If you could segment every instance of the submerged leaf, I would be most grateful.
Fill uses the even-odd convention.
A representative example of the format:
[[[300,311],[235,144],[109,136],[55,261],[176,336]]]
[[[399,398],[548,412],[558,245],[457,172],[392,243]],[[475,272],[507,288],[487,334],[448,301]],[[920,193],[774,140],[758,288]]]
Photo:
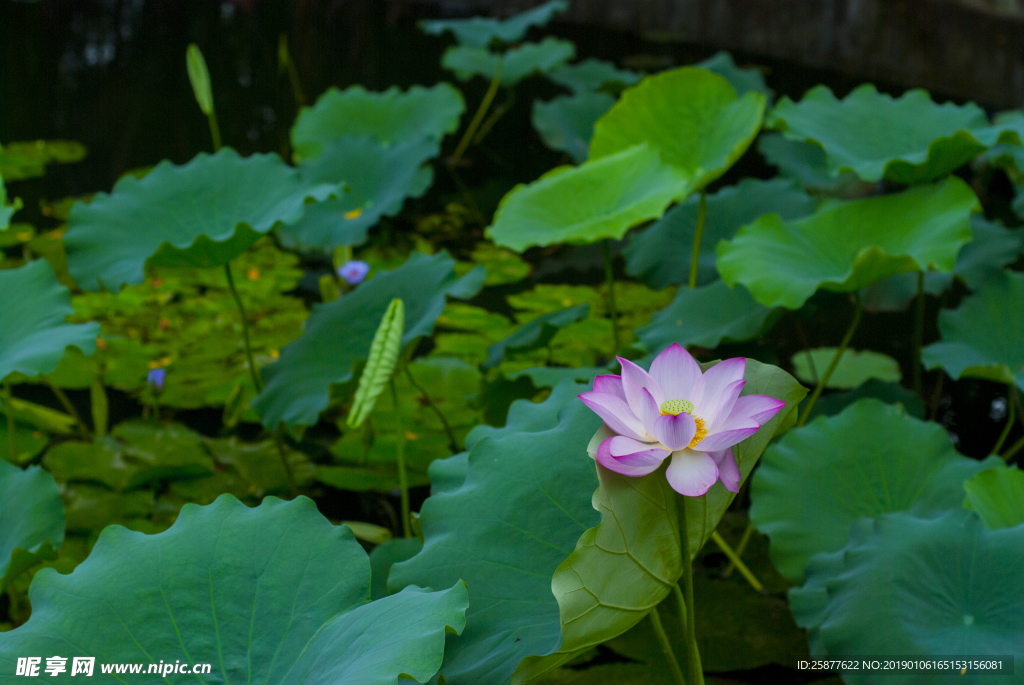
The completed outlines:
[[[931,512],[960,506],[963,500],[962,482],[981,470],[992,467],[995,461],[981,462],[958,455],[941,425],[910,418],[900,406],[886,405],[876,399],[864,399],[852,404],[836,417],[820,417],[801,428],[791,431],[767,451],[752,484],[751,522],[771,539],[771,558],[776,568],[792,583],[801,583],[808,560],[817,553],[833,553],[845,544],[855,519],[908,510]]]
[[[1024,328],[1024,274],[1005,270],[1000,276],[990,279],[974,294],[964,299],[956,310],[942,310],[939,316],[940,341],[927,346],[922,351],[922,362],[928,369],[940,367],[956,380],[962,377],[980,378],[1018,386],[1024,390],[1024,346],[1021,341],[1021,332]]]
[[[351,380],[355,363],[364,359],[382,316],[393,298],[400,298],[405,306],[406,327],[402,340],[403,346],[418,337],[431,334],[436,319],[444,309],[448,296],[465,299],[474,296],[482,286],[484,277],[483,269],[478,269],[458,280],[453,273],[454,261],[444,252],[429,256],[414,252],[404,264],[393,271],[381,271],[335,302],[314,306],[301,338],[281,349],[279,360],[263,369],[265,389],[251,404],[267,426],[276,426],[282,421],[290,426],[315,424],[321,411],[329,405],[331,386]]]
[[[140,180],[128,175],[119,179],[111,195],[98,193],[89,204],[78,203],[72,208],[64,241],[69,273],[83,290],[107,289],[116,293],[122,285],[142,283],[145,265],[209,267],[222,266],[245,250],[280,222],[294,222],[302,216],[307,198],[321,200],[338,191],[336,184],[313,186],[305,182],[297,171],[286,166],[276,155],[254,155],[244,159],[228,147],[213,155],[201,154],[181,167],[164,160]]]
[[[0,270],[0,291],[8,294],[0,300],[0,377],[1,381],[15,371],[30,377],[53,372],[69,346],[76,347],[86,354],[92,354],[100,328],[98,323],[72,324],[66,322],[67,316],[74,313],[68,289],[58,283],[52,266],[44,260],[36,260],[16,269]]]
[[[425,683],[440,667],[447,632],[460,633],[465,625],[466,587],[460,582],[438,593],[411,587],[395,596],[368,603],[371,580],[369,559],[348,528],[332,526],[306,497],[289,502],[268,498],[256,509],[249,509],[227,494],[208,506],[185,505],[172,528],[157,535],[145,535],[114,526],[104,530],[89,557],[69,576],[47,569],[37,574],[31,588],[32,616],[23,626],[0,635],[0,668],[13,674],[18,656],[50,653],[59,640],[63,657],[90,656],[103,663],[130,662],[155,665],[158,657],[166,664],[205,662],[214,664],[215,681],[293,682],[314,685],[342,682],[395,683],[403,673]]]
[[[625,90],[617,104],[597,121],[590,149],[590,158],[596,159],[617,153],[639,143],[648,142],[660,153],[663,161],[677,167],[693,180],[694,188],[702,188],[723,174],[745,151],[759,130],[765,107],[765,96],[755,91],[738,98],[732,85],[723,77],[703,69],[684,67],[647,77],[638,84]]]
[[[52,163],[73,163],[83,160],[87,153],[85,146],[78,142],[67,140],[38,140],[34,141],[15,142],[0,146],[0,177],[9,182],[44,176],[46,165]]]
[[[841,292],[853,292],[897,273],[929,270],[950,271],[954,268],[957,252],[971,237],[969,215],[980,206],[974,192],[960,178],[952,177],[936,184],[915,187],[900,193],[861,200],[827,203],[811,216],[787,222],[773,214],[763,216],[741,229],[732,240],[718,245],[718,268],[724,280],[731,285],[742,282],[764,306],[782,306],[796,310],[819,288]],[[891,231],[892,225],[900,225],[901,231]]]
[[[507,353],[513,351],[527,351],[546,346],[561,328],[587,317],[590,305],[585,303],[573,307],[543,315],[533,319],[503,339],[488,348],[488,360],[483,364],[483,368],[492,368],[499,365],[504,359]]]
[[[373,409],[377,399],[394,373],[400,352],[405,320],[403,301],[399,298],[394,298],[386,310],[374,335],[347,420],[348,427],[353,428],[359,427]]]
[[[395,86],[383,92],[372,92],[359,85],[352,86],[344,90],[329,88],[312,107],[301,108],[291,131],[292,146],[298,159],[311,159],[319,155],[323,146],[338,138],[368,135],[385,145],[402,141],[425,140],[439,141],[447,134],[456,130],[465,107],[464,101],[460,92],[448,83],[440,83],[429,88],[414,86],[404,92]]]
[[[531,184],[515,186],[502,200],[486,235],[494,242],[520,252],[531,246],[544,246],[563,242],[576,243],[594,242],[603,238],[621,239],[627,230],[638,223],[660,216],[673,199],[687,195],[692,182],[674,167],[662,163],[657,152],[646,143],[600,159],[589,161],[578,167],[564,166],[550,171]]]

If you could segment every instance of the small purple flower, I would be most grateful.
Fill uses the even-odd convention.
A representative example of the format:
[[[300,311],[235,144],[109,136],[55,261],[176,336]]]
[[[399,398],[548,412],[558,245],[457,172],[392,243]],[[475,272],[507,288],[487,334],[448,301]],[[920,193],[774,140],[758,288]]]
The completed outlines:
[[[584,403],[602,418],[612,435],[600,443],[595,459],[606,468],[626,476],[644,476],[657,470],[665,459],[671,457],[666,476],[672,488],[682,495],[696,497],[703,495],[719,480],[730,492],[738,492],[741,475],[731,447],[754,433],[786,405],[783,401],[764,395],[739,396],[744,385],[745,359],[735,358],[722,361],[703,373],[695,360],[681,345],[673,344],[655,358],[648,372],[630,361],[619,358],[623,374],[596,376],[593,391],[579,395]]]
[[[147,376],[147,385],[153,386],[157,392],[161,392],[163,388],[166,375],[166,369],[162,368],[156,368],[150,370]]]
[[[370,269],[369,263],[359,260],[350,260],[337,269],[338,275],[351,285],[356,285],[362,282],[365,278]]]

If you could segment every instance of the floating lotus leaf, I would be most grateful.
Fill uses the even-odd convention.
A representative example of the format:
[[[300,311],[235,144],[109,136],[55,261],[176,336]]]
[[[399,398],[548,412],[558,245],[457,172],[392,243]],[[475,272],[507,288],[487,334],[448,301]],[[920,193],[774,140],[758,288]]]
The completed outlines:
[[[529,28],[548,24],[556,13],[566,12],[569,3],[564,0],[552,0],[543,4],[504,20],[485,17],[472,17],[467,19],[424,21],[420,23],[420,28],[429,35],[440,35],[450,31],[461,45],[477,47],[488,47],[492,41],[497,40],[503,43],[514,43],[522,39]]]
[[[0,405],[0,413],[4,420],[0,420],[0,461],[5,461],[18,465],[24,465],[30,462],[49,445],[49,437],[40,430],[34,430],[19,424],[15,424],[15,440],[17,453],[12,455],[10,451],[10,445],[7,422]]]
[[[735,186],[728,186],[706,197],[706,213],[698,261],[698,285],[704,285],[718,279],[716,247],[720,240],[732,238],[739,228],[765,214],[774,213],[788,221],[811,214],[816,209],[817,202],[789,181],[781,179],[767,181],[744,179]],[[699,197],[693,196],[683,203],[672,208],[650,227],[632,235],[624,251],[627,272],[652,288],[661,289],[671,284],[688,284],[694,238],[699,209]]]
[[[732,240],[718,245],[718,270],[729,285],[742,282],[763,305],[797,309],[819,288],[841,292],[855,291],[895,274],[929,269],[948,272],[954,269],[957,251],[971,238],[969,215],[980,206],[974,192],[960,179],[952,177],[936,184],[915,187],[900,193],[861,200],[827,203],[811,216],[787,222],[772,214],[763,216],[741,229]]]
[[[908,513],[885,514],[858,527],[846,547],[832,555],[816,555],[808,568],[808,581],[802,588],[790,590],[790,605],[799,625],[808,629],[812,654],[817,657],[892,654],[908,659],[941,655],[1012,655],[1018,662],[1024,654],[1024,596],[1016,590],[1024,579],[1024,527],[988,531],[974,514],[955,509],[937,518],[918,518]],[[879,682],[878,674],[862,670],[841,670],[843,682],[855,685]],[[892,673],[884,681],[902,684],[936,682],[938,674],[917,675]],[[949,681],[1017,680],[975,670],[969,679],[947,670]]]
[[[845,172],[833,177],[830,171],[825,151],[817,144],[788,139],[781,132],[762,133],[758,140],[757,149],[769,164],[778,168],[781,175],[796,180],[803,188],[812,193],[845,198],[853,198],[871,194],[872,184],[862,181],[853,172]]]
[[[15,371],[30,377],[50,373],[57,367],[68,346],[76,347],[86,354],[92,354],[100,328],[98,323],[72,324],[66,322],[66,317],[74,313],[67,288],[59,284],[52,266],[44,260],[36,260],[16,269],[0,270],[0,292],[8,293],[8,297],[0,298],[0,360],[0,381]]]
[[[0,592],[4,591],[8,583],[15,575],[48,556],[52,557],[53,550],[60,547],[64,539],[65,527],[64,505],[56,483],[51,475],[35,465],[23,470],[0,459]]]
[[[869,350],[860,351],[846,349],[841,356],[839,363],[824,387],[838,389],[854,389],[871,379],[898,384],[903,379],[898,362],[890,356]],[[792,362],[797,378],[805,383],[814,385],[831,363],[838,348],[817,348],[794,354]]]
[[[656,313],[649,324],[636,330],[636,335],[650,352],[658,353],[673,343],[678,343],[685,346],[692,345],[713,349],[723,342],[738,342],[754,338],[764,330],[772,310],[755,301],[743,286],[731,288],[719,279],[710,284],[693,289],[682,287],[677,290],[675,298],[669,306]]]
[[[812,408],[809,419],[814,419],[821,415],[832,416],[841,413],[845,408],[861,399],[868,398],[874,398],[891,405],[900,405],[909,416],[923,420],[926,415],[926,408],[920,396],[896,383],[891,383],[870,379],[853,390],[833,393],[820,397]]]
[[[436,462],[430,471],[434,489],[421,510],[420,520],[426,540],[422,552],[392,568],[389,585],[393,591],[409,584],[443,587],[449,577],[465,579],[471,591],[466,633],[447,648],[441,674],[449,685],[507,683],[521,660],[531,654],[545,654],[557,650],[561,642],[558,605],[551,591],[551,576],[586,528],[598,521],[587,494],[596,483],[594,465],[582,449],[601,421],[574,396],[584,388],[565,381],[541,405],[522,400],[513,405],[505,428],[478,427],[467,441],[468,454]]]
[[[433,182],[433,170],[425,163],[439,153],[438,141],[427,139],[404,140],[385,145],[368,136],[350,137],[336,138],[323,145],[319,156],[299,167],[303,176],[310,184],[343,183],[348,190],[339,197],[319,202],[307,208],[302,218],[291,224],[281,224],[276,231],[282,244],[293,249],[331,251],[338,246],[360,244],[365,241],[367,232],[384,216],[393,216],[399,212],[408,197],[420,197]]]
[[[782,130],[789,139],[814,142],[824,148],[832,176],[850,170],[866,181],[888,180],[908,184],[930,181],[957,169],[991,145],[1008,140],[1021,143],[1013,125],[991,127],[983,110],[972,102],[959,106],[952,103],[936,104],[925,90],[916,89],[908,91],[898,98],[879,93],[873,84],[866,84],[857,88],[842,100],[837,99],[827,86],[818,86],[810,90],[798,104],[784,96],[767,118],[765,126]]]
[[[506,86],[510,86],[533,74],[543,74],[565,64],[575,56],[575,46],[572,42],[548,37],[539,42],[524,43],[501,54],[492,52],[485,48],[465,46],[454,46],[447,49],[442,56],[441,64],[444,68],[454,72],[457,78],[464,81],[478,75],[490,81],[496,73],[500,62],[501,66],[501,83]]]
[[[776,568],[792,583],[801,583],[808,560],[815,554],[835,552],[846,543],[855,519],[908,510],[930,512],[962,506],[964,481],[985,468],[991,468],[997,459],[981,462],[958,455],[942,425],[910,418],[900,406],[886,405],[876,399],[863,399],[851,405],[835,417],[820,417],[798,430],[793,430],[768,449],[752,484],[751,522],[771,539],[771,558]]]
[[[222,266],[254,244],[260,236],[282,222],[294,222],[303,215],[307,198],[321,200],[340,191],[336,185],[312,186],[275,155],[254,155],[244,159],[228,147],[213,155],[201,154],[181,167],[164,160],[140,180],[132,176],[121,177],[110,195],[98,193],[89,204],[76,204],[71,212],[64,241],[69,273],[84,290],[107,289],[116,293],[125,283],[134,285],[144,281],[144,265],[209,267]]]
[[[638,223],[661,216],[665,209],[675,198],[686,195],[692,186],[691,180],[673,167],[662,163],[657,152],[644,143],[602,159],[589,161],[579,167],[563,166],[550,171],[531,184],[515,186],[502,200],[485,235],[494,242],[520,252],[531,246],[544,246],[563,242],[576,243],[594,242],[604,238],[621,239],[627,230]]]
[[[594,123],[615,104],[615,98],[605,93],[584,91],[571,96],[560,96],[546,102],[536,100],[533,105],[532,122],[544,142],[549,148],[567,153],[577,164],[587,160],[589,144],[594,130]]]
[[[582,534],[572,554],[557,568],[551,586],[560,607],[563,640],[560,650],[546,657],[532,657],[521,664],[518,675],[526,680],[557,666],[579,652],[591,648],[630,629],[665,598],[682,573],[677,505],[685,501],[691,556],[702,548],[735,496],[718,483],[701,498],[680,498],[667,483],[662,470],[641,478],[625,477],[598,466],[600,485],[593,497],[593,507],[602,513],[601,523]],[[782,370],[747,359],[744,394],[763,394],[785,400],[787,406],[752,436],[733,448],[743,478],[747,477],[771,437],[792,422],[795,409],[806,390]],[[604,425],[587,446],[592,455],[608,432]]]
[[[465,585],[458,581],[451,589],[435,592],[409,588],[395,596],[369,602],[371,578],[368,558],[348,528],[332,526],[305,497],[287,503],[270,497],[253,510],[227,494],[208,506],[185,505],[171,529],[157,535],[146,535],[115,526],[104,530],[88,558],[69,576],[48,568],[36,575],[31,588],[32,616],[23,626],[0,635],[0,668],[13,674],[18,656],[59,653],[69,659],[79,655],[96,657],[96,676],[102,663],[212,663],[214,682],[355,683],[396,683],[403,674],[425,683],[441,664],[446,632],[462,632],[467,601]],[[123,682],[146,682],[146,676],[126,677]]]
[[[366,359],[374,334],[387,307],[393,298],[401,298],[405,305],[406,324],[402,344],[431,333],[435,321],[444,309],[447,296],[464,299],[475,295],[483,285],[484,269],[478,269],[458,280],[452,272],[454,261],[445,252],[430,256],[414,252],[405,264],[393,271],[382,271],[343,297],[328,304],[315,305],[307,323],[302,337],[282,349],[279,361],[264,368],[265,389],[251,404],[267,426],[276,426],[282,421],[290,426],[315,424],[321,411],[329,405],[330,386],[351,380],[355,363]]]
[[[702,188],[725,172],[744,152],[757,134],[764,113],[765,98],[761,93],[750,92],[738,98],[732,85],[723,77],[703,69],[684,67],[647,77],[638,84],[624,91],[618,103],[596,123],[589,156],[596,159],[617,153],[639,143],[648,142],[658,150],[665,162],[677,167],[693,179],[695,189]]]
[[[43,176],[45,172],[45,165],[52,163],[73,163],[83,160],[88,152],[80,142],[65,140],[38,140],[36,141],[14,142],[0,147],[0,177],[13,181],[21,180]]]
[[[718,52],[710,58],[691,65],[717,74],[727,79],[734,88],[738,95],[742,96],[749,92],[763,93],[769,102],[774,97],[774,91],[766,85],[763,74],[760,69],[752,67],[746,68],[739,67],[730,53],[724,50]]]
[[[943,310],[939,316],[940,341],[927,346],[922,352],[922,362],[928,369],[940,367],[953,378],[970,377],[1011,384],[1024,389],[1024,345],[1020,334],[1024,329],[1024,274],[1006,271],[999,276],[989,280],[974,294],[964,299],[956,310]]]
[[[550,80],[577,94],[588,92],[595,92],[611,87],[629,86],[638,82],[643,75],[635,71],[617,68],[613,63],[593,58],[589,58],[578,63],[565,65],[552,70],[546,75]]]
[[[300,159],[310,159],[319,155],[323,145],[341,137],[369,135],[382,144],[425,139],[440,141],[444,136],[457,130],[465,104],[460,92],[448,83],[440,83],[432,87],[413,86],[406,92],[394,87],[382,92],[371,92],[358,85],[342,90],[331,87],[311,107],[301,109],[291,131],[291,139],[295,156]]]
[[[964,483],[967,496],[963,506],[976,512],[988,529],[1011,528],[1024,522],[1024,473],[1015,468],[996,468],[983,471]]]

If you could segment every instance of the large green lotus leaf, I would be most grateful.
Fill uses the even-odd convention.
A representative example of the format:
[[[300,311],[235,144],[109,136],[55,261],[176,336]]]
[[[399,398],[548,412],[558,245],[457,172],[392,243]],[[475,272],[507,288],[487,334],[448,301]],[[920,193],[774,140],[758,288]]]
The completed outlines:
[[[827,86],[818,86],[810,90],[799,103],[783,97],[766,119],[766,126],[781,130],[791,139],[817,143],[825,150],[832,175],[851,170],[865,181],[887,180],[908,184],[930,181],[956,169],[996,142],[1006,139],[1019,143],[1019,137],[1013,126],[991,127],[983,110],[972,102],[959,106],[952,103],[936,104],[924,90],[916,89],[908,91],[898,98],[879,93],[873,84],[866,84],[857,88],[842,100],[837,99]]]
[[[560,650],[548,656],[532,657],[521,664],[516,677],[524,680],[554,668],[577,653],[593,647],[632,628],[668,595],[682,572],[677,508],[680,498],[667,483],[663,469],[642,478],[621,476],[598,465],[599,486],[593,496],[593,507],[601,513],[601,524],[586,531],[579,539],[575,550],[556,569],[551,586],[559,605],[563,639]],[[743,394],[764,394],[784,400],[787,405],[759,431],[733,448],[743,479],[747,478],[771,437],[792,423],[793,412],[807,391],[781,369],[747,359]],[[689,552],[692,556],[703,547],[735,496],[718,483],[700,498],[685,498]],[[601,440],[609,434],[603,424],[587,448],[594,455]]]
[[[69,346],[77,347],[86,354],[92,354],[100,328],[98,323],[72,324],[66,322],[66,316],[74,314],[68,289],[57,281],[53,267],[46,260],[36,260],[16,269],[0,270],[0,291],[8,294],[0,300],[0,376],[1,381],[14,371],[29,376],[49,373],[55,369]]]
[[[390,595],[387,584],[391,569],[394,564],[410,559],[420,552],[423,543],[415,537],[409,538],[394,538],[386,540],[374,548],[369,555],[372,575],[371,594],[371,601]]]
[[[522,39],[530,27],[543,26],[550,22],[556,13],[565,12],[568,8],[568,3],[564,0],[552,0],[548,2],[503,20],[486,17],[473,17],[465,19],[424,21],[420,23],[420,28],[429,35],[440,35],[450,31],[461,45],[477,47],[488,47],[494,39],[504,43],[515,43]]]
[[[999,276],[989,280],[974,294],[964,299],[956,310],[943,310],[939,316],[940,342],[929,345],[922,350],[922,363],[928,368],[942,367],[952,378],[971,377],[1012,384],[1024,389],[1024,346],[1021,333],[1024,329],[1024,274],[1006,271]]]
[[[853,389],[872,379],[899,384],[903,377],[897,361],[888,355],[868,350],[861,351],[845,349],[838,364],[824,387],[836,389]],[[829,347],[812,349],[794,354],[792,361],[796,377],[805,383],[813,385],[817,383],[819,375],[825,371],[834,359],[837,349]]]
[[[718,247],[718,269],[726,283],[743,283],[761,304],[797,309],[819,288],[841,292],[853,292],[897,273],[927,270],[952,271],[960,247],[971,239],[970,214],[980,206],[974,192],[959,178],[951,177],[937,184],[914,187],[900,193],[860,200],[827,203],[811,216],[786,223],[774,213],[763,216],[741,229],[731,241],[722,241]]]
[[[538,100],[533,103],[532,123],[544,142],[549,148],[566,153],[578,164],[587,160],[590,140],[593,134],[595,122],[615,104],[615,98],[605,93],[584,91],[571,96],[560,96],[546,102]]]
[[[908,513],[886,514],[864,524],[844,549],[832,555],[817,555],[811,562],[806,586],[790,591],[790,604],[798,624],[808,629],[812,652],[816,657],[893,654],[905,658],[947,655],[1012,655],[1018,662],[1024,655],[1024,596],[1017,589],[1024,580],[1024,526],[990,531],[971,513],[956,509],[936,518],[918,518]],[[935,674],[919,675],[890,674],[884,681],[908,685],[938,681]],[[880,682],[876,674],[858,670],[843,670],[843,682],[854,685]],[[949,674],[948,682],[1019,682],[1019,676],[1011,678],[987,675],[965,679],[959,674]]]
[[[0,459],[0,594],[4,591],[9,581],[15,573],[24,570],[27,561],[29,566],[62,545],[65,532],[65,516],[64,505],[56,483],[51,475],[36,465],[23,470]],[[12,562],[20,568],[12,568]]]
[[[743,154],[758,132],[765,110],[765,96],[755,91],[738,98],[732,85],[723,77],[701,68],[683,67],[647,77],[638,84],[624,91],[618,103],[596,123],[589,156],[596,159],[619,152],[639,143],[648,142],[659,151],[664,161],[677,167],[693,178],[695,188],[702,188],[720,176]]]
[[[44,176],[46,165],[52,163],[73,163],[83,160],[87,153],[85,146],[78,142],[67,140],[38,140],[34,141],[14,142],[0,147],[0,177],[14,181]]]
[[[678,289],[672,303],[654,315],[650,323],[636,330],[636,335],[650,352],[659,352],[673,343],[678,343],[685,346],[692,345],[713,349],[723,342],[738,342],[754,338],[766,328],[766,322],[771,316],[772,310],[758,303],[743,286],[730,288],[724,281],[719,280],[694,289],[683,287]]]
[[[501,61],[501,83],[506,86],[510,86],[533,74],[543,74],[565,64],[575,56],[575,46],[572,42],[552,37],[548,37],[539,42],[529,42],[510,49],[500,55],[485,48],[465,46],[454,46],[447,49],[442,56],[441,64],[445,68],[454,72],[457,78],[464,81],[478,75],[489,80],[493,78]]]
[[[444,309],[447,296],[464,299],[471,297],[481,289],[485,273],[479,268],[458,280],[453,273],[454,261],[444,252],[429,256],[414,252],[402,266],[392,271],[382,271],[343,297],[330,303],[314,306],[302,337],[282,349],[279,361],[264,368],[265,388],[251,403],[267,426],[276,426],[282,421],[290,426],[315,424],[321,411],[329,405],[330,386],[351,380],[355,363],[366,358],[375,332],[388,305],[395,297],[403,299],[406,315],[402,344],[431,333],[436,319]]]
[[[425,501],[420,517],[426,543],[418,555],[393,567],[388,585],[394,590],[410,584],[445,587],[448,578],[465,579],[471,591],[466,633],[447,647],[441,673],[448,684],[471,683],[475,685],[507,683],[521,660],[531,654],[547,654],[558,649],[561,641],[558,604],[551,592],[551,576],[585,529],[597,521],[588,497],[596,481],[593,462],[585,455],[584,445],[602,421],[574,397],[584,388],[568,381],[557,387],[545,403],[511,414],[505,429],[479,428],[467,443],[470,452],[464,462],[458,457],[436,463],[430,472],[434,481],[433,495]]]
[[[578,63],[565,65],[552,70],[547,74],[547,78],[571,91],[575,94],[600,91],[609,88],[633,85],[639,81],[643,75],[631,70],[617,68],[614,63],[594,58],[589,58]]]
[[[961,456],[954,449],[944,428],[940,424],[913,419],[899,405],[887,405],[876,399],[863,399],[851,405],[837,416],[819,418],[797,430],[793,430],[768,449],[752,485],[751,522],[771,538],[771,554],[774,565],[791,583],[801,583],[808,560],[815,554],[835,552],[845,544],[855,519],[908,510],[935,511],[962,506],[964,480],[993,465],[995,460],[981,462]]]
[[[720,240],[733,238],[739,228],[768,213],[776,213],[785,221],[801,218],[815,211],[817,202],[789,181],[780,178],[767,181],[744,179],[737,185],[724,188],[706,197],[706,213],[698,260],[698,285],[704,285],[718,279],[716,247]],[[650,227],[632,235],[624,252],[627,272],[656,290],[672,284],[688,284],[692,258],[693,244],[699,209],[699,197],[694,196],[670,210]]]
[[[531,246],[543,246],[560,243],[589,243],[605,238],[621,239],[628,229],[635,225],[661,216],[673,199],[687,195],[692,186],[691,179],[672,166],[662,163],[656,150],[645,143],[597,160],[591,160],[578,167],[563,166],[548,172],[532,183],[516,185],[501,201],[486,235],[495,243],[520,252]]]
[[[253,510],[227,494],[208,506],[185,505],[171,529],[157,535],[145,535],[114,526],[103,531],[89,558],[65,577],[48,568],[36,576],[30,591],[33,613],[25,625],[0,635],[0,666],[12,674],[17,656],[52,653],[59,645],[61,656],[93,656],[101,663],[209,662],[214,665],[207,682],[322,683],[398,683],[403,673],[425,683],[440,667],[446,631],[462,632],[467,588],[460,582],[447,591],[431,592],[412,587],[395,596],[369,603],[370,569],[368,558],[348,528],[332,526],[305,497],[287,503],[270,497]],[[152,682],[151,678],[116,678],[122,682]]]
[[[742,96],[749,92],[763,93],[769,102],[774,97],[774,91],[767,86],[762,71],[755,67],[745,68],[739,67],[730,53],[723,50],[705,60],[691,65],[717,74],[727,79],[734,88],[738,95]]]
[[[300,169],[308,184],[343,182],[348,190],[337,199],[329,199],[307,208],[303,216],[294,223],[278,225],[277,234],[284,247],[306,251],[317,250],[329,252],[338,246],[360,244],[365,241],[367,231],[384,216],[393,216],[400,212],[406,198],[421,196],[433,182],[433,171],[425,163],[439,152],[439,142],[428,138],[397,141],[389,144],[380,143],[370,136],[346,136],[325,142],[318,157],[301,165]]]
[[[999,221],[988,221],[980,214],[972,214],[971,221],[973,239],[960,250],[952,275],[928,271],[925,275],[924,289],[927,294],[939,295],[951,285],[954,276],[963,281],[970,290],[977,290],[987,279],[1000,275],[1003,267],[1017,260],[1024,247],[1024,231],[1005,229]],[[903,311],[916,296],[918,290],[917,273],[896,274],[861,291],[862,303],[867,311]]]
[[[664,656],[660,655],[662,663],[643,664],[639,663],[601,663],[597,665],[580,668],[568,666],[551,671],[535,681],[530,681],[532,685],[672,685],[676,682],[664,661]]]
[[[313,106],[301,109],[291,130],[292,145],[296,159],[309,159],[319,155],[323,145],[341,137],[369,135],[383,144],[423,139],[438,141],[457,130],[465,104],[460,92],[448,83],[440,83],[429,88],[414,86],[404,92],[395,86],[383,92],[371,92],[357,84],[342,91],[333,87],[328,89]]]
[[[311,185],[273,154],[243,158],[228,147],[213,155],[201,154],[181,167],[164,160],[141,180],[129,175],[118,180],[111,195],[98,193],[89,204],[76,204],[71,212],[64,241],[69,272],[82,289],[118,291],[126,283],[134,285],[144,281],[144,265],[208,267],[222,266],[254,244],[265,233],[281,222],[294,222],[302,216],[307,198],[321,200],[339,191],[336,185]]]
[[[758,140],[756,148],[769,164],[778,168],[781,175],[795,180],[809,192],[822,195],[847,198],[852,198],[872,194],[873,184],[862,181],[853,172],[844,172],[835,177],[830,173],[825,151],[817,144],[788,139],[781,132],[762,133]]]
[[[976,512],[988,528],[993,529],[1015,527],[1024,522],[1024,473],[1015,468],[996,468],[983,471],[964,483],[967,496],[963,506]]]

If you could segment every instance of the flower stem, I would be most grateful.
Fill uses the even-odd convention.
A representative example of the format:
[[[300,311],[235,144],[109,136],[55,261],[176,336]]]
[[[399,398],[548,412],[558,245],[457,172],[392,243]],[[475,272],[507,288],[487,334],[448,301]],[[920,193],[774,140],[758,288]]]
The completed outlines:
[[[1007,451],[1003,453],[1002,458],[1005,462],[1009,463],[1016,453],[1024,447],[1024,436],[1023,436],[1015,442]]]
[[[837,367],[859,324],[862,314],[862,306],[860,297],[856,295],[856,306],[853,320],[831,362],[820,378],[796,427],[802,427],[807,421],[816,402],[834,371]]]
[[[18,453],[15,422],[11,386],[10,382],[5,380],[3,383],[3,396],[8,438],[8,443],[9,461],[16,464],[18,460]]]
[[[606,239],[602,241],[602,249],[605,265],[606,278],[608,285],[608,306],[612,324],[613,342],[614,348],[612,357],[618,354],[620,347],[620,340],[618,327],[616,302],[615,298],[614,275],[613,266],[610,248],[610,241]]]
[[[208,116],[208,121],[210,129],[212,142],[214,153],[219,152],[222,146],[221,134],[220,132],[215,110],[212,110]]]
[[[282,435],[282,431],[280,427],[273,433],[273,440],[286,476],[290,491],[293,497],[297,497],[300,493],[292,471],[288,458]]]
[[[445,416],[431,399],[428,392],[422,386],[412,375],[408,365],[406,365],[405,372],[410,382],[421,395],[429,408],[436,414],[443,426],[445,432],[449,441],[449,447],[453,453],[458,453],[461,449],[453,431]]]
[[[50,389],[64,408],[66,412],[75,419],[77,429],[82,440],[87,442],[91,440],[89,432],[80,415],[65,393],[58,387],[47,377],[43,377],[45,383]]]
[[[913,348],[913,389],[916,394],[920,395],[922,391],[922,374],[921,353],[923,341],[925,318],[925,312],[924,271],[919,271],[918,276],[918,287]]]
[[[456,166],[472,140],[475,133],[480,126],[486,113],[493,101],[500,86],[503,67],[503,56],[498,55],[495,71],[490,84],[474,116],[448,162],[448,166]]]
[[[735,549],[736,557],[741,557],[748,543],[753,531],[753,524],[748,521],[745,529]],[[729,578],[737,566],[731,561],[721,576],[724,578]]]
[[[764,590],[763,586],[756,577],[742,561],[739,556],[726,542],[717,531],[712,531],[711,538],[719,547],[724,554],[728,557],[733,565],[738,569],[754,590],[760,592]]]
[[[702,237],[706,216],[706,193],[702,190],[699,197],[698,212],[695,229],[690,271],[688,284],[691,289],[696,287],[698,278],[699,257]]]
[[[689,550],[689,540],[685,506],[685,496],[678,499],[678,517],[682,563],[682,592],[684,597],[685,611],[685,647],[687,651],[687,663],[689,671],[687,681],[690,685],[703,685],[703,673],[700,664],[699,651],[696,644],[692,560]]]
[[[686,681],[673,651],[667,635],[661,622],[657,607],[653,607],[648,614],[657,639],[675,680],[676,685],[686,685]]]
[[[991,454],[998,454],[1009,435],[1014,424],[1015,418],[1015,405],[1014,396],[1015,388],[1014,384],[1008,384],[1008,397],[1007,422],[997,442],[991,451]],[[1008,455],[1002,458],[1007,459]]]
[[[401,426],[399,424],[397,448],[397,462],[399,474],[399,482],[401,495],[402,527],[403,537],[412,537],[410,522],[411,517],[408,480],[407,476],[404,451],[405,447],[405,436]],[[390,382],[395,416],[400,422],[399,413],[399,404],[396,386],[393,377]]]
[[[226,263],[224,267],[229,288],[235,301],[240,314],[243,336],[244,348],[251,376],[257,393],[262,392],[263,386],[258,367],[255,364],[251,348],[250,336],[246,312],[239,294],[236,288],[230,267],[230,263]]]

